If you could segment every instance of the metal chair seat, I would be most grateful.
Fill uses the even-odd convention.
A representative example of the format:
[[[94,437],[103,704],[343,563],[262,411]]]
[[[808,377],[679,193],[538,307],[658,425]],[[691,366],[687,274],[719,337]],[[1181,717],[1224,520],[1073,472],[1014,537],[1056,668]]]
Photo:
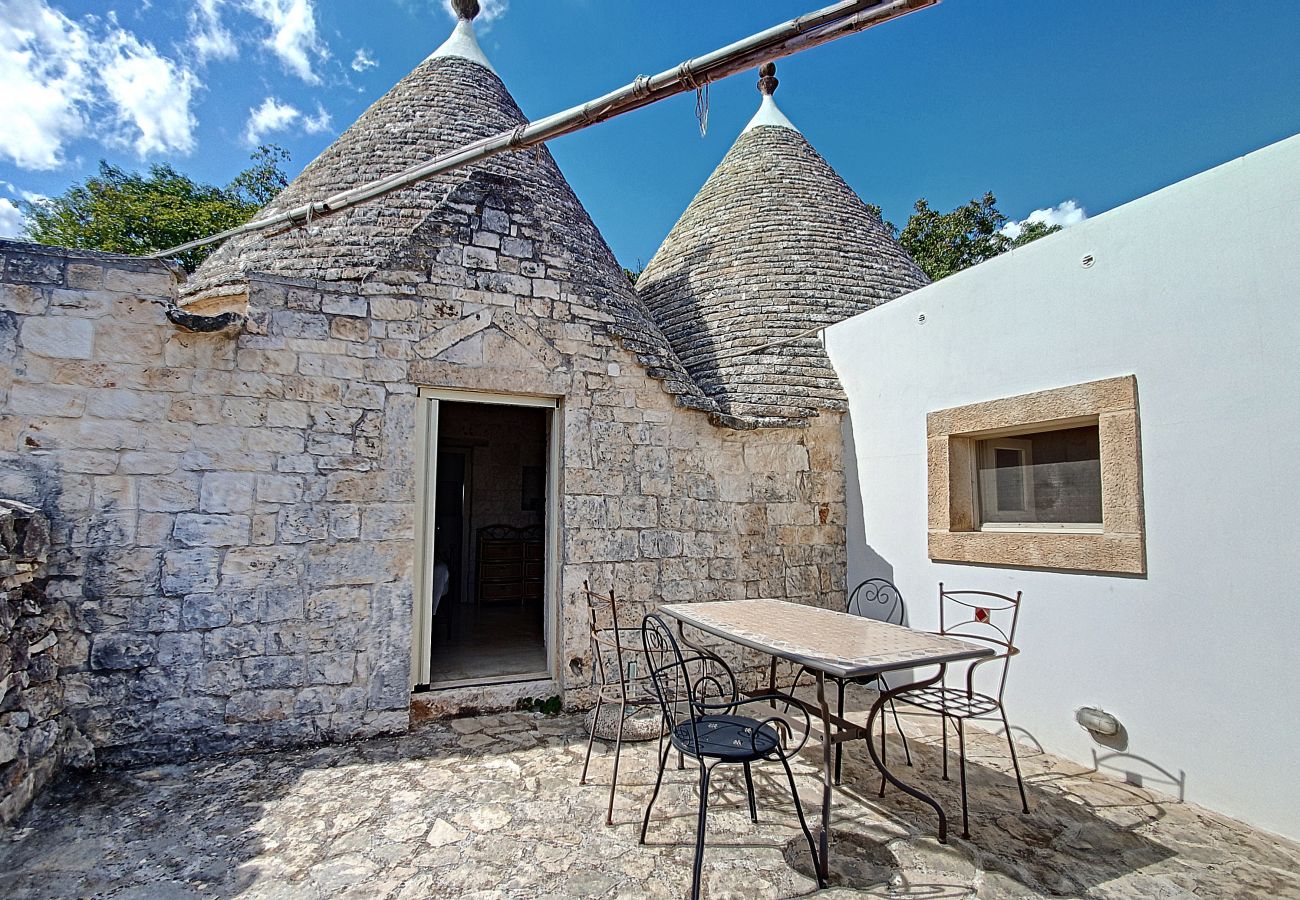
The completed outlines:
[[[778,747],[780,740],[774,728],[749,717],[725,715],[709,715],[682,722],[673,729],[671,741],[674,747],[687,755],[717,759],[729,762],[754,761],[765,757]]]
[[[951,717],[970,718],[981,716],[994,711],[1000,707],[996,698],[981,693],[969,693],[964,689],[939,686],[932,686],[902,694],[901,699],[914,706]]]

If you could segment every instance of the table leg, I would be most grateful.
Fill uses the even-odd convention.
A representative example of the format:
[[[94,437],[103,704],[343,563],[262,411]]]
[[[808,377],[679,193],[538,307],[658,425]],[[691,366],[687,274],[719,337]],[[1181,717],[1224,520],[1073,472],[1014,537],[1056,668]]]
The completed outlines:
[[[775,694],[777,687],[777,665],[778,661],[777,657],[773,656],[770,663],[769,676],[769,683],[768,688],[770,694]],[[775,710],[776,706],[775,699],[770,704],[771,708]]]
[[[887,769],[871,738],[874,720],[882,711],[887,703],[910,690],[918,690],[943,681],[947,666],[941,665],[937,674],[928,679],[882,691],[872,706],[867,719],[865,730],[867,750],[873,762],[884,778],[905,793],[929,805],[938,816],[938,838],[941,843],[946,843],[947,827],[947,819],[942,807],[930,796],[902,781]]]
[[[817,861],[823,883],[829,878],[829,838],[832,795],[832,737],[830,717],[825,688],[825,672],[816,671],[817,698],[822,722],[823,789],[822,794],[822,825],[819,844],[819,857]]]

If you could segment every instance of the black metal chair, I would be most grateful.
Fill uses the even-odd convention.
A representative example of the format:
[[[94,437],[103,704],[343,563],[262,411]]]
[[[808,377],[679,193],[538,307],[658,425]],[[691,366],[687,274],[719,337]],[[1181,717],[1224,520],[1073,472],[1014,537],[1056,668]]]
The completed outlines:
[[[955,721],[958,739],[963,828],[963,837],[969,839],[964,724],[967,720],[992,719],[995,712],[1004,727],[1024,812],[1029,813],[1027,798],[1012,736],[1003,701],[1010,659],[1020,652],[1014,643],[1021,599],[1020,591],[1014,597],[990,592],[969,590],[951,591],[939,583],[940,634],[988,644],[1001,652],[972,662],[966,670],[963,686],[951,688],[944,683],[898,693],[897,698],[911,705],[938,715],[942,718],[943,778],[948,781],[948,720]],[[974,688],[975,673],[982,665],[1000,662],[1001,668],[996,694],[979,693]],[[881,792],[882,797],[885,783],[882,777]]]
[[[819,885],[823,887],[813,835],[808,827],[788,760],[799,752],[808,737],[810,724],[806,710],[794,703],[803,717],[802,739],[792,749],[788,746],[792,733],[790,722],[779,714],[760,719],[735,714],[745,705],[795,701],[782,693],[740,699],[734,674],[720,657],[694,647],[691,657],[684,657],[671,629],[658,614],[646,615],[642,627],[644,649],[654,687],[671,740],[662,750],[654,789],[646,809],[639,842],[644,844],[652,810],[660,790],[668,755],[673,748],[700,764],[699,807],[691,898],[699,898],[705,838],[709,786],[712,770],[721,764],[743,766],[751,820],[758,822],[751,764],[758,761],[779,761],[785,770],[802,830],[808,843]]]
[[[859,583],[849,595],[845,611],[852,615],[862,616],[900,626],[904,624],[905,606],[901,593],[893,583],[883,578],[871,578]],[[843,719],[846,687],[849,683],[867,686],[878,684],[882,690],[888,690],[888,684],[883,674],[847,679],[827,674],[826,679],[836,682],[838,698],[837,715]],[[912,765],[910,749],[895,706],[890,700],[890,709],[903,744],[907,765]],[[838,742],[835,746],[835,767],[834,778],[836,785],[841,782],[843,752],[843,744]],[[801,667],[795,678],[793,687],[797,687],[800,679],[805,673],[812,674],[806,667]]]

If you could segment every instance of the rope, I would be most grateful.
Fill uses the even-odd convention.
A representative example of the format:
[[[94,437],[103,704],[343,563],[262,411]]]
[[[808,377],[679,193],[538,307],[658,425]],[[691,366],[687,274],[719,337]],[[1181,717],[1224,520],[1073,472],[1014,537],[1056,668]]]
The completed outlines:
[[[696,93],[696,115],[702,137],[707,135],[710,101],[708,80],[702,83],[697,79],[692,67],[692,61],[688,60],[679,66],[677,72],[678,77],[685,86]]]

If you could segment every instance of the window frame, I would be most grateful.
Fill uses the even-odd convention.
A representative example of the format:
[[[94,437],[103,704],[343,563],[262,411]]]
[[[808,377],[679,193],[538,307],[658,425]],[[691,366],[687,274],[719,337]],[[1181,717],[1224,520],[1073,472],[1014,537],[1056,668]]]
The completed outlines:
[[[936,411],[927,416],[929,502],[928,547],[931,560],[955,562],[1144,575],[1146,569],[1136,377],[1125,376]],[[980,442],[1090,425],[1097,425],[1102,477],[1102,523],[980,523],[978,478]]]

